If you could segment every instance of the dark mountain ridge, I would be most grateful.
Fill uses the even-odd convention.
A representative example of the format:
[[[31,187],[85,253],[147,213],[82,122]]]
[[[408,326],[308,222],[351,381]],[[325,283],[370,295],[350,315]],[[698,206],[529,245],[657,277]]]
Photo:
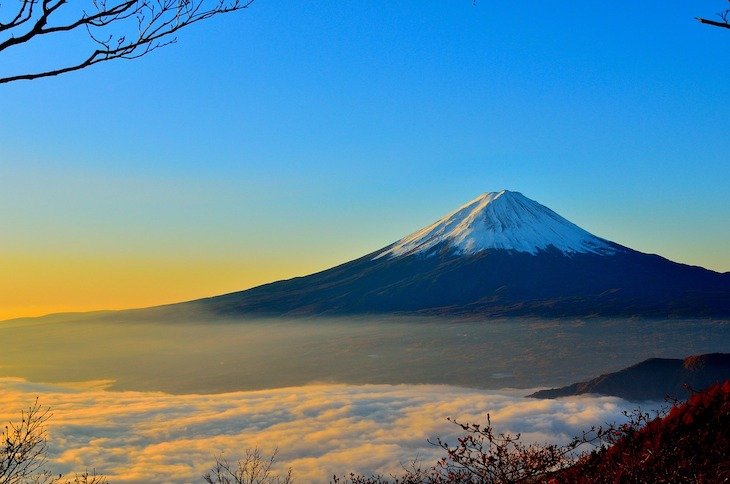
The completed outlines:
[[[699,267],[675,263],[659,256],[640,253],[614,244],[618,251],[611,255],[583,254],[566,255],[551,247],[535,255],[510,250],[488,249],[475,254],[459,254],[441,244],[430,255],[414,254],[396,258],[374,258],[378,252],[316,274],[264,285],[248,290],[201,300],[192,303],[221,315],[299,316],[377,313],[476,314],[487,316],[539,316],[548,317],[581,316],[705,317],[730,317],[730,274],[721,274]]]
[[[260,286],[249,290],[197,301],[197,306],[221,315],[308,316],[390,313],[477,314],[483,316],[528,316],[551,317],[580,316],[699,317],[730,317],[730,274],[722,274],[699,267],[676,263],[659,256],[641,253],[590,234],[546,207],[516,192],[502,191],[483,194],[430,225],[382,249],[355,260],[312,275]]]
[[[667,395],[682,399],[687,397],[691,390],[700,391],[716,383],[730,380],[730,353],[711,353],[679,359],[652,358],[616,372],[605,374],[591,380],[577,383],[561,388],[538,391],[528,396],[536,398],[557,398],[567,396],[585,394],[598,394],[614,396],[634,401],[649,400],[663,400]]]

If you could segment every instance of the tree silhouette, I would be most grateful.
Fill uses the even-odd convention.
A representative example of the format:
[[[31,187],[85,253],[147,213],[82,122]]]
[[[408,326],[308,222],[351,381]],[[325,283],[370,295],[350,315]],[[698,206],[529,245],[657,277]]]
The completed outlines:
[[[0,3],[0,58],[23,46],[37,46],[48,40],[59,42],[79,39],[73,34],[80,34],[84,40],[78,59],[69,61],[58,66],[33,72],[8,75],[0,75],[0,84],[23,80],[29,80],[58,75],[82,69],[98,63],[116,59],[132,59],[141,57],[159,48],[176,42],[175,33],[185,27],[223,13],[228,13],[244,9],[252,4],[253,0],[76,0],[17,0]]]
[[[270,457],[264,457],[258,448],[246,450],[243,458],[232,464],[222,456],[217,457],[215,465],[210,470],[202,476],[204,481],[209,484],[293,484],[292,471],[290,467],[286,475],[275,474],[272,469],[279,450],[274,451]]]
[[[719,12],[715,15],[721,20],[713,20],[701,17],[696,17],[696,20],[701,23],[713,26],[730,29],[730,9],[726,9]]]
[[[38,399],[21,413],[20,422],[9,422],[5,427],[0,438],[0,484],[108,484],[107,479],[102,475],[98,475],[95,470],[76,474],[72,480],[59,475],[55,475],[46,469],[48,447],[47,442],[46,424],[52,415],[49,409],[40,405]]]
[[[35,403],[22,413],[20,422],[10,422],[6,425],[2,434],[0,445],[0,484],[25,482],[33,479],[38,482],[48,482],[52,479],[50,473],[45,470],[47,443],[45,424],[51,416],[49,409],[41,407],[37,399]]]

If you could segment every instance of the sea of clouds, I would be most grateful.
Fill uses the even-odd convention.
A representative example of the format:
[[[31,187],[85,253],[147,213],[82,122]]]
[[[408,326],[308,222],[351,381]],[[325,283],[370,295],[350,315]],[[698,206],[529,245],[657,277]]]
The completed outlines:
[[[586,396],[549,400],[523,398],[530,390],[487,391],[440,385],[361,385],[327,384],[254,391],[178,395],[156,392],[114,391],[106,389],[106,382],[90,382],[86,384],[39,384],[16,378],[0,378],[0,422],[17,421],[21,411],[38,397],[41,404],[51,408],[52,416],[48,423],[50,468],[59,473],[71,473],[94,468],[115,483],[160,482],[201,482],[201,477],[221,454],[230,460],[242,457],[246,449],[257,447],[266,455],[278,448],[278,469],[292,467],[296,482],[327,482],[333,474],[398,472],[402,466],[417,457],[429,465],[444,454],[426,441],[439,436],[453,442],[460,429],[445,419],[450,416],[468,422],[484,422],[488,412],[497,430],[522,433],[526,440],[543,441],[566,440],[593,425],[622,420],[621,412],[634,406],[618,398]]]

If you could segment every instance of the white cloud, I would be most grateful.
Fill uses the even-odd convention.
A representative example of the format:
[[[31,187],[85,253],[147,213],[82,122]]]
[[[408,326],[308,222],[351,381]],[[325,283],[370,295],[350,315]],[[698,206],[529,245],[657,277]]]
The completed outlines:
[[[0,422],[17,419],[20,411],[38,396],[42,404],[51,407],[53,416],[49,424],[51,447],[51,463],[58,472],[80,471],[93,467],[116,483],[147,482],[197,482],[220,452],[231,460],[243,455],[245,449],[257,446],[267,453],[278,447],[281,467],[293,466],[297,482],[326,482],[333,474],[397,472],[401,465],[419,456],[426,462],[435,461],[443,453],[426,443],[427,438],[455,436],[459,429],[444,419],[450,416],[464,421],[483,422],[488,411],[499,431],[521,432],[528,438],[540,441],[566,439],[593,425],[621,419],[621,411],[633,405],[613,397],[575,397],[558,400],[539,400],[522,398],[528,391],[487,391],[435,385],[315,385],[268,390],[196,395],[176,395],[154,392],[122,392],[105,390],[102,381],[85,385],[52,385],[31,383],[21,379],[1,378],[0,383]]]

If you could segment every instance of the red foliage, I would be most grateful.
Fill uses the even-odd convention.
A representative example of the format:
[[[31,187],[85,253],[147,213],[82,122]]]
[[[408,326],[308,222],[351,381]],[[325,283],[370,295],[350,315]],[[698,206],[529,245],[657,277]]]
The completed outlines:
[[[685,403],[674,407],[665,417],[650,421],[642,428],[627,432],[609,448],[586,455],[576,464],[554,476],[554,483],[624,483],[633,482],[678,483],[684,482],[705,483],[730,482],[730,380],[694,395]]]

